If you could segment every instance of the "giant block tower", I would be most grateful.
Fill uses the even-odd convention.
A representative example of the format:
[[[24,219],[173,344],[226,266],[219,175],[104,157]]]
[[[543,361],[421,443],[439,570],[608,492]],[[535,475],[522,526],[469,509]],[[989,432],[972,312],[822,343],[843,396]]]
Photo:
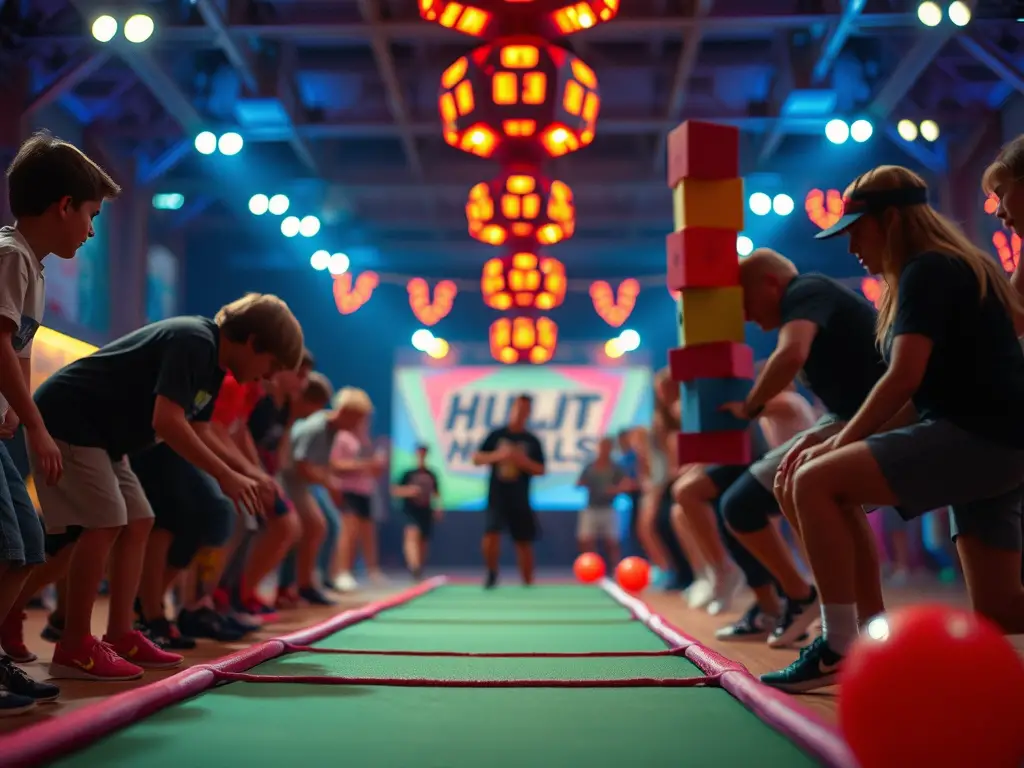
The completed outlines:
[[[748,424],[721,410],[722,403],[744,400],[751,387],[754,371],[752,349],[744,343],[744,312],[736,243],[744,221],[743,181],[739,174],[739,130],[734,127],[688,120],[668,134],[668,184],[673,194],[674,232],[667,237],[667,280],[669,290],[678,297],[679,346],[668,353],[671,379],[680,384],[681,430],[678,436],[678,463],[747,464],[752,459]]]

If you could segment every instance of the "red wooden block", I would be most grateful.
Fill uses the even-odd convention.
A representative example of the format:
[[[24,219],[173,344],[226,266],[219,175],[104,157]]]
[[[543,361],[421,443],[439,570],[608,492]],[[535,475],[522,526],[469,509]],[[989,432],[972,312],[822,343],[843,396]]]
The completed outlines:
[[[669,350],[668,359],[671,379],[676,382],[686,382],[706,378],[718,379],[725,378],[754,379],[754,364],[752,348],[748,345],[732,342],[714,342]]]
[[[747,465],[752,461],[751,443],[749,430],[709,432],[701,433],[677,433],[677,461],[679,466],[696,463],[704,464]]]
[[[673,189],[682,178],[694,178],[708,180],[719,180],[739,177],[739,129],[735,127],[697,121],[688,120],[670,132],[667,140],[668,162],[668,186]]]
[[[728,287],[739,285],[739,260],[736,248],[737,233],[732,230],[688,227],[666,236],[667,272],[667,285],[670,292],[688,288]]]

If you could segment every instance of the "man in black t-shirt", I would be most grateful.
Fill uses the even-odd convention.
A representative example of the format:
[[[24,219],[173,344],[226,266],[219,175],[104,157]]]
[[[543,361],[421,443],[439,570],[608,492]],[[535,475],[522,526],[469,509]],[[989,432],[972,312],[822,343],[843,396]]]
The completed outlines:
[[[182,656],[162,651],[133,627],[133,609],[154,512],[126,458],[162,440],[181,456],[215,478],[223,493],[240,508],[261,512],[260,482],[206,440],[213,404],[227,370],[240,382],[262,380],[281,368],[297,368],[302,352],[302,330],[286,305],[275,296],[251,294],[222,308],[213,320],[201,317],[178,317],[148,325],[59,370],[38,388],[34,399],[62,455],[64,473],[57,485],[38,484],[37,491],[46,527],[49,562],[41,569],[58,579],[67,568],[67,608],[62,635],[49,670],[51,676],[109,680],[137,679],[145,668],[165,668],[180,665]],[[107,632],[102,643],[91,634],[92,610],[109,554],[110,606]]]
[[[759,249],[739,264],[746,319],[768,331],[779,330],[776,348],[763,367],[744,402],[727,403],[724,408],[738,418],[757,419],[767,403],[800,378],[827,408],[827,414],[813,427],[759,458],[732,484],[720,503],[721,513],[732,535],[765,567],[785,594],[785,611],[768,640],[772,647],[785,646],[802,638],[820,610],[817,590],[800,575],[791,551],[768,518],[780,512],[774,493],[775,474],[790,450],[799,443],[818,443],[837,433],[855,412],[887,369],[875,341],[876,310],[865,299],[831,278],[817,274],[800,275],[791,261],[769,249]],[[881,595],[865,588],[858,596],[858,608],[863,616],[875,615],[883,610]],[[878,568],[877,562],[862,564],[866,568]]]
[[[407,565],[414,578],[420,580],[435,522],[441,519],[442,511],[434,506],[440,492],[437,475],[425,465],[428,449],[424,444],[416,448],[417,466],[405,472],[398,483],[392,490],[394,496],[403,500],[403,510],[408,520],[404,533],[403,547]]]
[[[495,430],[489,434],[473,457],[474,465],[491,465],[487,509],[485,515],[485,532],[482,545],[487,574],[485,586],[492,589],[497,583],[501,531],[507,528],[515,544],[520,573],[525,584],[531,584],[533,580],[533,543],[538,533],[537,518],[530,501],[530,487],[531,477],[545,474],[545,459],[542,446],[538,438],[526,429],[533,400],[526,394],[517,397],[512,406],[508,425]]]

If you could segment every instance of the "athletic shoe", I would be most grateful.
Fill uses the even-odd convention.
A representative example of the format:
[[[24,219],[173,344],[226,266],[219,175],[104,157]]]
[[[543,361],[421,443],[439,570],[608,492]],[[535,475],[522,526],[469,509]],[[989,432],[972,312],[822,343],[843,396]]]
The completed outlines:
[[[335,602],[326,597],[323,593],[313,587],[306,587],[299,590],[299,597],[310,605],[317,606],[334,606]]]
[[[53,678],[81,679],[103,681],[124,681],[137,679],[143,676],[144,670],[139,666],[124,659],[109,645],[90,635],[77,647],[72,647],[62,640],[57,642],[49,669],[49,675]]]
[[[843,660],[842,656],[831,649],[822,635],[805,648],[801,649],[798,659],[786,668],[779,671],[761,675],[761,682],[773,688],[792,693],[803,693],[836,684]]]
[[[746,584],[742,571],[735,567],[728,567],[715,575],[713,582],[713,592],[712,597],[707,606],[707,612],[713,616],[728,611],[738,594]]]
[[[243,601],[241,607],[244,612],[252,614],[258,617],[265,623],[273,623],[279,620],[279,613],[271,606],[265,603],[259,598],[253,595]]]
[[[334,581],[333,585],[336,590],[343,593],[357,590],[360,587],[358,583],[351,573],[346,572],[339,575]]]
[[[64,628],[64,619],[56,616],[56,614],[52,613],[48,615],[47,622],[40,634],[41,638],[52,643],[56,643],[60,641]]]
[[[160,648],[166,650],[192,650],[198,645],[194,638],[182,634],[176,623],[163,618],[147,621],[143,620],[138,620],[136,627],[154,642]]]
[[[177,624],[181,632],[190,637],[211,639],[219,642],[232,643],[241,640],[245,633],[237,628],[226,626],[221,614],[209,608],[202,607],[194,610],[183,609],[179,612]]]
[[[263,624],[260,618],[243,612],[231,611],[220,615],[222,624],[226,629],[239,632],[245,635],[255,632],[261,629]]]
[[[14,664],[10,657],[2,657],[0,661],[0,688],[4,688],[12,694],[29,698],[38,703],[51,702],[56,700],[60,694],[60,690],[58,686],[48,683],[36,681],[23,670]]]
[[[691,609],[701,609],[707,606],[713,598],[713,588],[711,580],[704,576],[700,576],[692,582],[690,586],[683,590],[681,596]]]
[[[498,571],[488,571],[485,579],[484,586],[485,589],[493,589],[497,587],[498,583]]]
[[[103,640],[122,658],[145,669],[167,669],[179,666],[184,660],[181,655],[163,650],[141,632],[136,629],[118,638],[113,639],[105,636]]]
[[[35,707],[36,703],[33,699],[15,694],[0,686],[0,717],[12,716],[26,713]]]
[[[19,663],[28,663],[34,661],[39,657],[26,647],[24,640],[24,621],[28,614],[23,613],[19,614],[12,612],[0,626],[0,647],[10,658]]]
[[[755,603],[739,620],[732,624],[722,627],[715,632],[716,639],[727,641],[765,641],[778,622],[777,618],[766,613]]]
[[[818,593],[815,587],[811,585],[811,592],[809,597],[803,600],[793,600],[787,598],[785,611],[781,621],[768,639],[768,645],[773,648],[783,648],[801,642],[807,638],[809,627],[820,614],[820,606]]]

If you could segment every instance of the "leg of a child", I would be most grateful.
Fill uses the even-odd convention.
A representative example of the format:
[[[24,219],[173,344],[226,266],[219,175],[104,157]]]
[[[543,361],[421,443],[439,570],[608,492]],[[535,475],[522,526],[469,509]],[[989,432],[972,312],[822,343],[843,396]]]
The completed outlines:
[[[106,569],[107,561],[114,543],[124,526],[117,527],[85,529],[72,547],[67,575],[67,604],[62,641],[72,647],[78,647],[92,635],[92,613]]]
[[[1024,634],[1024,587],[1020,584],[1021,562],[1021,550],[996,549],[987,545],[978,537],[961,534],[956,538],[956,546],[962,563],[968,592],[974,610],[993,621],[1007,634]]]
[[[379,555],[378,551],[376,522],[371,518],[366,519],[360,519],[359,541],[361,548],[363,557],[368,573],[374,575],[379,574]]]
[[[353,513],[345,511],[342,515],[341,533],[338,546],[338,570],[341,575],[351,575],[354,567],[357,550],[357,546],[359,534],[359,518]]]
[[[112,547],[109,566],[109,581],[110,585],[109,610],[107,636],[111,638],[120,638],[134,630],[134,601],[139,591],[140,580],[146,555],[148,537],[153,525],[153,517],[132,520],[121,529]],[[162,611],[154,615],[162,616]]]
[[[290,509],[282,514],[277,514],[274,510],[266,520],[266,528],[257,538],[249,555],[248,563],[244,570],[243,585],[247,592],[255,592],[264,579],[280,564],[286,554],[296,543],[301,533],[301,525],[297,516]]]
[[[419,573],[423,565],[423,543],[421,534],[418,528],[414,525],[406,525],[403,531],[403,553],[408,570],[415,574]]]
[[[297,586],[301,589],[315,588],[317,584],[316,573],[316,560],[327,531],[327,525],[319,508],[310,493],[304,492],[293,500],[301,526],[301,535],[296,550]]]
[[[168,571],[168,557],[174,537],[172,533],[161,528],[153,528],[150,532],[146,545],[139,590],[139,599],[145,619],[150,620],[164,617],[165,608],[164,603],[165,594],[170,582],[167,577]]]

